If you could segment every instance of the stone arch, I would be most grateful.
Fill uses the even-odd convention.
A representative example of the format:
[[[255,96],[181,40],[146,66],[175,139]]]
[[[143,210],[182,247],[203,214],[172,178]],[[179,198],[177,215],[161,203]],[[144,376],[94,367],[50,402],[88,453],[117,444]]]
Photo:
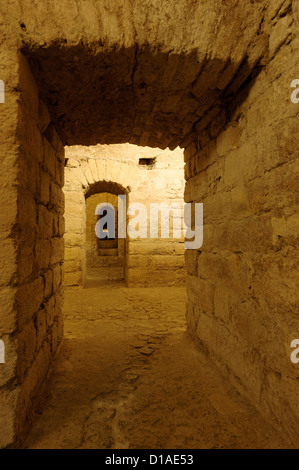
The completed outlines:
[[[117,195],[126,195],[128,201],[128,187],[130,180],[125,181],[126,186],[115,181],[111,181],[109,177],[116,176],[109,165],[105,174],[106,180],[100,179],[98,168],[95,159],[88,159],[81,161],[70,158],[67,162],[66,175],[66,179],[64,188],[65,200],[65,216],[66,220],[65,247],[65,284],[68,286],[82,286],[86,277],[86,256],[85,252],[86,234],[85,230],[86,224],[86,200],[93,195],[100,193],[109,193]],[[121,166],[118,171],[121,175]]]
[[[104,193],[102,192],[110,193],[116,195],[126,195],[129,193],[129,189],[116,182],[112,181],[105,181],[101,180],[103,181],[98,181],[91,185],[86,189],[84,193],[85,199],[97,193]]]
[[[100,181],[90,186],[85,192],[85,221],[82,219],[82,224],[85,228],[83,236],[84,265],[82,269],[84,273],[84,285],[88,285],[96,283],[119,282],[127,278],[126,254],[128,250],[128,239],[122,237],[120,228],[123,216],[125,221],[124,225],[127,226],[126,208],[128,204],[128,191],[120,185],[114,182]],[[99,222],[98,207],[107,205],[107,210],[114,218],[114,234],[112,239],[108,238],[101,240],[97,237],[97,225]],[[121,202],[119,200],[121,195]]]
[[[5,16],[19,32],[16,40],[29,62],[39,89],[41,99],[45,101],[58,134],[65,145],[90,145],[128,142],[139,145],[173,149],[179,146],[186,148],[206,125],[218,116],[222,126],[226,116],[225,109],[238,90],[250,75],[267,49],[267,23],[262,21],[266,0],[257,3],[246,2],[230,4],[216,2],[191,2],[184,0],[179,7],[172,1],[162,5],[156,1],[148,0],[141,4],[135,1],[122,5],[117,1],[88,3],[80,2],[75,6],[65,2],[59,9],[48,0],[43,5],[32,18],[30,8],[22,8],[19,1],[15,0],[6,6]],[[46,27],[49,11],[53,14],[56,23],[50,28]],[[147,18],[156,11],[154,24],[148,23]],[[232,28],[236,24],[242,24],[243,28]],[[214,29],[217,22],[217,35]]]
[[[298,434],[299,415],[296,397],[296,372],[291,368],[287,351],[298,322],[296,315],[296,296],[292,287],[296,279],[293,222],[297,184],[294,180],[298,110],[290,101],[290,85],[297,69],[298,39],[298,1],[221,2],[217,0],[194,2],[188,0],[163,2],[158,0],[132,1],[54,1],[14,0],[0,4],[0,42],[5,64],[1,69],[6,95],[0,109],[1,143],[3,150],[1,197],[4,206],[2,227],[3,272],[2,281],[3,304],[2,335],[10,359],[1,376],[1,414],[4,420],[0,436],[0,446],[7,446],[24,433],[36,397],[46,379],[62,337],[63,193],[64,145],[125,142],[163,148],[185,147],[187,201],[202,201],[208,210],[205,226],[203,253],[187,253],[188,297],[187,321],[189,329],[227,371],[238,388],[248,396],[272,423],[279,423],[292,443]],[[90,174],[78,170],[78,185],[88,187]],[[202,276],[204,267],[210,276]],[[267,200],[271,193],[273,205]]]
[[[80,157],[87,149],[77,146],[70,147],[66,147],[66,174],[65,189],[67,189],[70,182],[67,177],[69,171],[72,175],[72,184],[74,188],[83,190],[84,194],[91,190],[96,184],[109,186],[109,184],[116,185],[115,188],[127,193],[130,191],[129,187],[134,175],[134,171],[132,165],[124,160],[123,159],[113,158],[108,154],[105,158],[105,153],[98,155],[102,158],[98,159],[96,155],[97,146],[94,147],[95,151],[91,156]],[[122,148],[122,144],[121,146],[116,146],[116,153],[118,148]]]
[[[94,270],[97,276],[101,271],[104,276],[106,272],[110,280],[120,280],[122,279],[127,280],[127,267],[126,262],[127,258],[126,255],[129,250],[129,244],[127,239],[119,238],[117,241],[115,248],[117,247],[117,255],[113,249],[110,257],[100,258],[102,261],[103,268]],[[106,199],[114,196],[114,206],[116,214],[117,236],[118,237],[118,223],[119,215],[118,210],[119,210],[117,198],[119,196],[125,196],[126,206],[129,204],[129,189],[114,181],[99,180],[101,181],[96,181],[84,190],[86,219],[86,226],[88,223],[88,200],[93,196],[104,194],[106,194],[105,202],[110,202]],[[87,279],[88,277],[88,262],[87,249],[88,235],[87,231],[85,235],[84,252],[85,250],[84,259],[85,261],[83,269]],[[95,255],[92,256],[94,266],[95,259],[94,261]],[[98,243],[99,247],[102,243]],[[103,255],[103,250],[101,250],[101,251]]]
[[[147,205],[151,197],[153,202],[167,202],[171,203],[174,199],[182,205],[184,180],[183,173],[183,154],[179,148],[174,151],[145,148],[127,144],[87,147],[75,146],[66,148],[65,186],[64,185],[66,226],[65,241],[65,285],[70,286],[81,286],[86,278],[85,251],[85,236],[82,230],[86,223],[85,216],[85,200],[93,194],[105,192],[119,195],[126,194],[127,207],[130,202],[142,202]],[[150,285],[182,285],[185,277],[183,256],[184,252],[183,240],[177,241],[172,239],[161,241],[144,240],[143,244],[126,238],[125,251],[125,279],[127,284]],[[157,159],[157,167],[149,171],[137,163],[146,155]],[[179,272],[174,276],[170,261],[170,255],[175,252],[175,258],[172,262]],[[148,253],[148,259],[144,253]]]

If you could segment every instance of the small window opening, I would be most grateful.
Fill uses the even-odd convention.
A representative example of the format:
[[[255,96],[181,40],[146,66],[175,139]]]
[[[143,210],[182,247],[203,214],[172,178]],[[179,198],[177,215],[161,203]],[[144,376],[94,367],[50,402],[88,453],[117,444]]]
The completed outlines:
[[[139,161],[139,165],[144,167],[153,168],[156,162],[156,158],[140,158]]]

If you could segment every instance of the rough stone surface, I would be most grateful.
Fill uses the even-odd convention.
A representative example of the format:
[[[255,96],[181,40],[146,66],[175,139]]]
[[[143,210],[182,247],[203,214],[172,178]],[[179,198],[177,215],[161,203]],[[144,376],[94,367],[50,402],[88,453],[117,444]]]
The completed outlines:
[[[62,187],[63,175],[64,149],[54,129],[49,129],[52,124],[40,124],[39,108],[45,108],[39,100],[37,88],[26,59],[18,53],[11,59],[17,66],[18,83],[7,78],[6,102],[0,107],[1,136],[2,182],[1,189],[4,193],[2,201],[3,209],[2,215],[1,247],[3,251],[1,266],[1,324],[0,337],[5,341],[6,361],[0,370],[1,419],[0,446],[9,445],[29,427],[31,411],[39,396],[62,338],[62,327],[61,306],[56,302],[62,288],[62,263],[64,256],[64,245],[62,235],[58,229],[58,219],[63,216],[64,208]],[[56,305],[51,320],[46,325],[46,315],[44,307],[49,301]],[[11,73],[17,71],[12,67]]]
[[[298,249],[298,118],[299,108],[290,101],[290,85],[294,77],[298,75],[298,52],[290,37],[292,18],[290,11],[285,22],[285,9],[279,10],[281,2],[277,2],[278,13],[272,19],[274,27],[271,51],[273,58],[256,78],[253,86],[249,83],[232,109],[230,121],[216,138],[212,138],[211,126],[185,151],[186,201],[204,202],[204,243],[201,251],[185,254],[188,273],[188,297],[187,320],[190,332],[228,374],[241,393],[247,395],[269,420],[277,426],[291,441],[296,442],[299,426],[298,388],[299,368],[290,361],[290,344],[299,333],[298,304],[298,268],[299,264]]]
[[[134,203],[143,203],[147,210],[147,238],[132,239],[128,235],[123,249],[123,262],[117,256],[113,265],[124,266],[124,276],[119,269],[115,271],[115,279],[124,277],[128,285],[181,285],[185,282],[186,274],[184,263],[184,246],[183,231],[180,239],[172,237],[172,212],[170,212],[170,238],[162,239],[160,230],[158,239],[150,238],[150,203],[179,204],[183,216],[184,163],[182,150],[178,148],[174,151],[155,149],[126,144],[85,147],[75,146],[66,148],[65,184],[64,189],[66,205],[65,209],[66,227],[65,237],[66,249],[65,280],[67,286],[75,286],[84,284],[85,277],[113,277],[113,270],[98,271],[95,265],[109,265],[113,264],[113,257],[98,257],[90,247],[96,247],[95,225],[97,218],[95,211],[96,204],[89,205],[90,199],[99,197],[98,193],[112,193],[116,199],[113,203],[117,207],[117,195],[126,194],[127,208]],[[139,159],[155,159],[155,164],[147,166],[139,165]],[[127,226],[130,219],[128,215]]]
[[[90,1],[46,0],[38,4],[32,0],[5,0],[0,9],[4,25],[3,32],[8,39],[13,39],[29,58],[41,92],[41,97],[46,101],[62,141],[69,145],[79,144],[84,145],[129,142],[140,145],[165,148],[173,148],[191,141],[191,136],[213,118],[248,77],[261,58],[268,53],[269,35],[276,38],[270,42],[272,55],[292,33],[289,15],[283,19],[283,25],[270,31],[266,7],[270,2],[263,0],[256,2],[241,1],[221,2],[214,0],[196,2],[188,0],[164,2],[156,0],[129,0],[125,3],[118,0]],[[281,0],[279,4],[291,3]]]
[[[42,414],[38,413],[31,432],[22,448],[135,449],[249,448],[285,448],[289,445],[272,429],[246,400],[242,398],[228,382],[222,378],[214,364],[191,342],[186,330],[184,317],[186,296],[184,288],[111,288],[107,287],[67,291],[65,306],[65,341],[48,387],[47,395],[43,403]]]
[[[123,280],[125,273],[125,256],[126,242],[124,238],[118,238],[118,195],[107,193],[100,193],[93,195],[86,199],[86,241],[85,245],[86,257],[86,280],[91,278],[95,281],[96,279],[105,281],[110,280]],[[100,217],[94,214],[96,209],[100,204],[110,204],[114,207],[115,213],[115,239],[111,240],[99,240],[96,235],[96,225]],[[72,267],[72,273],[81,268],[80,263]]]
[[[122,0],[3,0],[0,5],[0,79],[5,83],[5,103],[0,103],[1,193],[1,307],[0,335],[11,358],[0,369],[0,412],[1,416],[0,447],[12,445],[24,434],[30,422],[30,414],[46,380],[62,335],[62,307],[64,208],[62,188],[64,171],[63,145],[94,145],[126,142],[156,148],[185,148],[186,201],[204,202],[204,244],[201,251],[185,254],[189,274],[187,320],[189,331],[228,374],[233,383],[293,445],[297,445],[299,426],[298,391],[298,366],[290,363],[290,342],[298,336],[298,262],[297,239],[298,107],[290,99],[292,81],[298,77],[298,2],[294,0],[236,0],[221,2],[214,0],[195,1]],[[66,253],[66,261],[80,260],[78,245]],[[93,162],[90,171],[84,175],[86,188],[94,183],[93,173],[97,167]],[[71,283],[80,283],[80,276],[75,271]],[[147,344],[144,357],[153,357]],[[69,258],[73,249],[76,258]]]

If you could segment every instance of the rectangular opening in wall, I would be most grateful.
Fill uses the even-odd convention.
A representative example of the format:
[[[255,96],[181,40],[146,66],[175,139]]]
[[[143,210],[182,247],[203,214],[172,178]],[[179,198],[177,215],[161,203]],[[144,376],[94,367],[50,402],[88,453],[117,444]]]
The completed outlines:
[[[156,162],[156,158],[140,158],[139,161],[139,166],[150,168],[152,168],[154,167]]]

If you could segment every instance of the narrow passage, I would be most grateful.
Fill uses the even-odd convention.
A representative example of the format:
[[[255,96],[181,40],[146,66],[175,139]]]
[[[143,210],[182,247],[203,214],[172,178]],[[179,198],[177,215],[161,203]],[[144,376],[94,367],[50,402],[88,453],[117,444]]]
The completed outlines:
[[[222,378],[218,369],[198,348],[187,335],[185,324],[185,308],[186,296],[184,288],[127,288],[116,284],[111,287],[101,286],[67,291],[65,297],[65,338],[49,383],[47,394],[36,417],[30,434],[24,444],[24,448],[82,448],[130,449],[238,448],[275,448],[286,447],[285,443],[246,401]]]

